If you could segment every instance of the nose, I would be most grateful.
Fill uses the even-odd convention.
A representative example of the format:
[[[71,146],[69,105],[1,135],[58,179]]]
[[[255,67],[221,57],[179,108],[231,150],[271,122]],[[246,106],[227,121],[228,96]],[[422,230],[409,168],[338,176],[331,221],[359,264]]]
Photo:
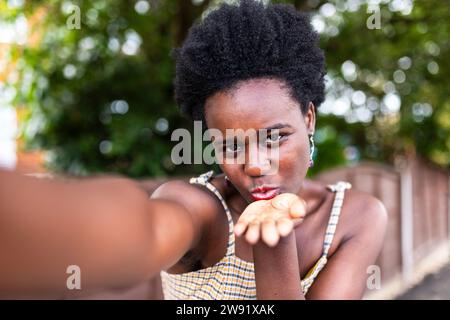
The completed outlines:
[[[244,167],[244,171],[247,175],[252,177],[261,176],[266,174],[270,171],[271,167],[271,161],[265,149],[263,148],[259,148],[256,146],[249,146],[249,150],[246,154],[245,164]]]

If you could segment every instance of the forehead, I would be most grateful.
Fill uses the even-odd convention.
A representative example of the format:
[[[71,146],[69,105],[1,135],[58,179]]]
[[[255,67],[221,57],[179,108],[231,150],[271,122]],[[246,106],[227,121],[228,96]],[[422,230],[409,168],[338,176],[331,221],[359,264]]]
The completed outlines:
[[[239,83],[233,88],[227,91],[223,91],[219,92],[207,99],[205,106],[205,117],[209,128],[215,128],[222,130],[227,128],[242,129],[258,129],[265,128],[280,122],[287,123],[293,126],[297,126],[301,118],[300,104],[290,97],[288,89],[281,81],[274,79],[253,79]]]

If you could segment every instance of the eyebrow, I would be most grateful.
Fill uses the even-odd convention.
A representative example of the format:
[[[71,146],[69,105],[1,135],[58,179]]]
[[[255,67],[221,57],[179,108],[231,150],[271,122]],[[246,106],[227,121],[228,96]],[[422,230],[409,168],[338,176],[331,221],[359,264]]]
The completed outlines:
[[[292,128],[293,127],[289,124],[285,123],[277,123],[273,125],[263,129],[267,130],[280,129],[288,127],[288,128]]]
[[[285,123],[277,123],[275,124],[265,128],[262,129],[268,131],[276,129],[288,128],[292,128],[293,127],[289,124]],[[221,143],[222,145],[225,141],[226,144],[226,142],[234,139],[236,137],[230,137],[230,139],[219,139],[215,141],[214,142],[214,143],[219,144]]]

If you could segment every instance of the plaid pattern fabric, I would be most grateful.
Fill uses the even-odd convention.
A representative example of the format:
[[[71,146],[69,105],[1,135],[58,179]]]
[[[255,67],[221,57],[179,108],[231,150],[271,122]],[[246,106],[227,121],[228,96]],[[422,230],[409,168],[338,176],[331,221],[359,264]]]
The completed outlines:
[[[209,181],[213,174],[213,170],[191,179],[189,183],[193,183],[202,185],[215,194],[221,202],[223,206],[228,219],[229,228],[226,255],[216,264],[210,267],[196,271],[180,274],[170,274],[165,271],[161,271],[161,275],[163,293],[166,300],[248,300],[256,299],[256,289],[254,269],[254,264],[243,260],[235,255],[235,246],[234,227],[230,211],[225,201],[219,192]],[[322,256],[308,273],[306,277],[301,281],[303,292],[305,295],[319,273],[327,263],[327,254],[332,242],[341,209],[343,202],[345,189],[351,189],[351,183],[341,181],[336,184],[327,186],[330,190],[336,193],[331,214],[325,236],[323,251]]]

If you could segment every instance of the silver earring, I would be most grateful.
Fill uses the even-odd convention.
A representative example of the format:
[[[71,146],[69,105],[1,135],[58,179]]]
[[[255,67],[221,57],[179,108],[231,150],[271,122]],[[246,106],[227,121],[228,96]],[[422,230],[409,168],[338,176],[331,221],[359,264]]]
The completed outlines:
[[[310,147],[310,156],[309,167],[313,167],[314,163],[313,157],[315,149],[314,139],[313,138],[313,134],[311,134],[309,135]]]

